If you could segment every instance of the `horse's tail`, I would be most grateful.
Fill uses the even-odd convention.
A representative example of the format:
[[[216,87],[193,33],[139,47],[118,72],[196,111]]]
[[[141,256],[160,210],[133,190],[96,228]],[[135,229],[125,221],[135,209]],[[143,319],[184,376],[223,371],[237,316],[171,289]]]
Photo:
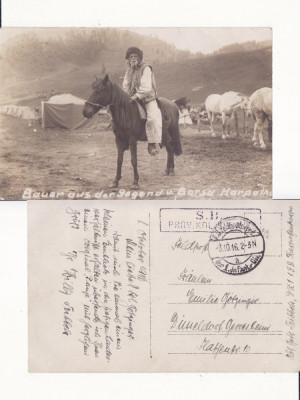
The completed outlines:
[[[177,124],[173,123],[173,126],[170,127],[171,133],[172,131],[171,137],[172,143],[174,147],[174,152],[177,157],[183,153],[182,147],[180,134],[178,122]]]
[[[177,157],[183,153],[182,149],[180,133],[179,128],[179,111],[175,103],[171,102],[170,100],[164,99],[157,99],[157,102],[162,114],[163,130],[163,139],[164,145],[171,140],[174,149],[174,153]]]

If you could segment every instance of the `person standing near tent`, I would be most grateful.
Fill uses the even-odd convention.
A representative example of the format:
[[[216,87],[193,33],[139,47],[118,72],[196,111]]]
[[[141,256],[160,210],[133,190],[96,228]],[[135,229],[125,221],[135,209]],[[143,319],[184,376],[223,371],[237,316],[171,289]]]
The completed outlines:
[[[141,101],[145,106],[147,115],[146,128],[146,132],[148,143],[148,151],[150,155],[154,155],[158,154],[158,146],[161,142],[162,136],[162,119],[161,112],[157,104],[156,97],[157,99],[156,85],[152,67],[146,64],[143,60],[143,51],[136,47],[129,47],[126,52],[127,67],[123,83],[123,90],[130,95],[132,101]]]

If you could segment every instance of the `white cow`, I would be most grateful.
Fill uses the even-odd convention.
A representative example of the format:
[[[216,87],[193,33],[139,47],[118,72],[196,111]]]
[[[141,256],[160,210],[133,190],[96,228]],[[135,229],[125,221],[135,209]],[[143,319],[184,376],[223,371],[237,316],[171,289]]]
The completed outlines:
[[[239,136],[238,126],[238,122],[236,110],[239,107],[243,109],[245,117],[245,113],[246,111],[249,118],[251,115],[251,111],[249,103],[249,98],[245,95],[241,93],[237,92],[230,91],[225,93],[222,95],[216,94],[212,94],[208,96],[205,102],[206,109],[208,114],[208,118],[210,122],[211,128],[211,133],[213,137],[216,136],[213,125],[213,123],[217,114],[222,114],[222,139],[229,137],[230,131],[229,120],[233,115],[235,119],[236,135]]]
[[[255,121],[253,136],[252,140],[254,146],[263,149],[267,149],[263,138],[263,125],[266,119],[268,120],[268,133],[269,141],[273,140],[272,139],[272,88],[265,87],[255,91],[250,97],[250,105]]]

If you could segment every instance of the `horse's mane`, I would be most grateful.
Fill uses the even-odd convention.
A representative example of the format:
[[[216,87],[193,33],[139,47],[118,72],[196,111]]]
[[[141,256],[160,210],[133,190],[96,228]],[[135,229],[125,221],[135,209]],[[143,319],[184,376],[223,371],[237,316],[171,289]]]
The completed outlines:
[[[187,105],[188,101],[186,97],[181,97],[175,100],[174,99],[174,103],[179,107],[181,106],[185,107]]]
[[[112,114],[113,118],[118,125],[128,129],[137,118],[136,105],[131,103],[129,95],[121,88],[118,84],[112,83],[112,102],[114,106],[112,110]]]
[[[187,101],[186,97],[181,97],[173,101],[177,104],[179,103],[180,104]]]

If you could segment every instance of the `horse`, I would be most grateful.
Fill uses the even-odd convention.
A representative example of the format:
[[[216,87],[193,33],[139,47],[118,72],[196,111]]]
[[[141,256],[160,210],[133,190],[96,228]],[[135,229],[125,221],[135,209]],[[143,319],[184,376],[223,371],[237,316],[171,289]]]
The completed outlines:
[[[190,110],[188,109],[190,109],[189,105],[190,101],[191,100],[186,98],[188,97],[181,97],[175,100],[174,101],[174,102],[175,103],[181,112],[184,109]]]
[[[262,132],[264,123],[267,118],[268,122],[268,138],[271,143],[272,139],[272,89],[267,87],[256,90],[250,97],[250,105],[255,121],[253,136],[252,141],[254,146],[265,150],[266,146],[264,141]]]
[[[202,131],[201,130],[200,125],[201,121],[203,123],[208,123],[207,113],[204,102],[201,104],[196,106],[196,105],[191,107],[190,111],[190,115],[193,123],[197,125],[198,132]]]
[[[128,94],[117,84],[111,82],[107,73],[104,78],[96,79],[91,86],[93,90],[85,104],[82,112],[85,118],[90,118],[103,107],[109,106],[112,118],[114,135],[118,154],[117,159],[117,170],[115,180],[108,186],[111,188],[117,188],[121,178],[121,174],[124,152],[130,148],[131,156],[131,162],[134,173],[134,180],[131,189],[135,190],[139,188],[139,177],[137,165],[137,141],[147,141],[145,126],[146,120],[141,118],[137,102],[131,100]],[[158,101],[162,114],[162,140],[161,147],[166,147],[167,155],[167,166],[165,171],[165,175],[175,176],[174,154],[178,156],[182,153],[181,141],[178,122],[179,118],[179,111],[176,105],[170,100],[161,97]]]
[[[191,108],[189,104],[190,103],[190,99],[187,99],[187,97],[181,97],[178,99],[172,101],[177,105],[177,106],[179,110],[179,125],[182,126],[184,127],[182,128],[186,128],[186,125],[190,125],[193,123],[191,119],[190,110]]]
[[[249,98],[245,95],[241,93],[237,92],[229,91],[222,95],[218,94],[212,94],[207,97],[205,102],[205,106],[208,114],[208,118],[210,122],[211,129],[211,133],[212,137],[216,136],[214,129],[213,124],[216,114],[222,114],[222,139],[228,139],[230,132],[229,119],[234,115],[235,121],[236,134],[239,138],[238,121],[237,116],[236,109],[240,107],[244,112],[244,133],[245,131],[245,112],[249,118],[252,115],[249,102]],[[227,133],[225,132],[227,127]]]

